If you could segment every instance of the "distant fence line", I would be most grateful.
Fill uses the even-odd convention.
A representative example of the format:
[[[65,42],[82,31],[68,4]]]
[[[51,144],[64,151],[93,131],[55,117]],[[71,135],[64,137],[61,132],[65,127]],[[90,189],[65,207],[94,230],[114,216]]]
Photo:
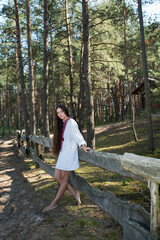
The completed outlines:
[[[126,153],[123,155],[101,152],[90,150],[87,155],[82,149],[79,149],[79,159],[101,168],[107,169],[109,171],[117,173],[126,177],[135,178],[139,180],[147,182],[150,189],[151,201],[151,213],[148,213],[142,206],[125,202],[117,198],[110,192],[103,192],[93,187],[83,178],[78,175],[73,171],[70,178],[70,183],[85,194],[102,209],[108,213],[123,226],[123,240],[153,240],[160,239],[160,208],[159,195],[160,173],[160,159],[141,156],[130,153]],[[26,148],[23,146],[26,139],[25,135],[21,135],[17,130],[18,136],[18,145],[24,155],[26,152],[32,156],[34,162],[36,162],[45,172],[54,177],[54,168],[53,168],[41,159],[41,146],[45,147],[52,148],[52,139],[40,136],[30,135],[27,140]]]

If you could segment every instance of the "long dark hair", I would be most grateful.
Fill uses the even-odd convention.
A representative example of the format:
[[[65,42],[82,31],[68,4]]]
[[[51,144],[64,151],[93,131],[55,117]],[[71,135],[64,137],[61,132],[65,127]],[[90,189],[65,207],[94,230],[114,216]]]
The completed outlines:
[[[55,110],[55,119],[54,117],[55,121],[54,128],[53,143],[53,154],[57,156],[58,155],[60,151],[61,141],[61,135],[63,126],[63,122],[57,115],[57,110],[58,108],[62,109],[63,112],[68,116],[69,116],[69,112],[67,108],[63,105],[58,105]]]

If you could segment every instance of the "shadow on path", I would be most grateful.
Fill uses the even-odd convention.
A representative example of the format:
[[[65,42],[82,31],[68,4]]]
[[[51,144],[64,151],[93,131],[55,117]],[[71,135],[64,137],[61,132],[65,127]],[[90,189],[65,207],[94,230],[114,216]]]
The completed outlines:
[[[27,230],[28,232],[28,227],[39,224],[43,219],[43,214],[37,209],[39,209],[36,205],[34,200],[34,206],[32,201],[34,192],[29,183],[22,175],[22,167],[24,163],[24,158],[18,154],[18,150],[13,145],[14,139],[8,139],[0,139],[0,239],[3,240],[26,239],[23,237],[25,234]]]

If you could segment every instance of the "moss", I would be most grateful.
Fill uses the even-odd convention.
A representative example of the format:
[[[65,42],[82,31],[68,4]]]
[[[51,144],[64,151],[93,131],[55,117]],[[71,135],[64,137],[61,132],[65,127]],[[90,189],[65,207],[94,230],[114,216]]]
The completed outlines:
[[[90,218],[81,218],[77,219],[74,223],[74,225],[75,225],[79,227],[83,227],[86,226],[87,227],[91,227],[98,228],[99,225],[98,224],[94,219]]]
[[[115,236],[116,238],[116,233],[114,232],[109,232],[104,235],[104,240],[115,240],[116,239]]]
[[[58,232],[58,236],[64,238],[71,239],[72,237],[72,235],[67,227],[63,227],[63,229],[60,229]]]

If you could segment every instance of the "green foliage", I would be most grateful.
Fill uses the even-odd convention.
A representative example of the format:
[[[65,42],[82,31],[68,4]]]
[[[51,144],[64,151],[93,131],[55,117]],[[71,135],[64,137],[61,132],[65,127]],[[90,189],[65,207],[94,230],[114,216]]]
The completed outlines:
[[[137,112],[136,117],[138,119],[143,119],[147,117],[147,113],[146,109],[141,110],[138,114]]]
[[[160,148],[159,147],[155,149],[154,153],[147,153],[146,156],[149,157],[160,158]]]
[[[127,186],[127,183],[131,182],[131,179],[126,179],[125,177],[122,181],[122,186]]]
[[[160,86],[156,87],[158,88],[152,89],[151,100],[151,101],[155,103],[159,103],[160,105]]]
[[[18,127],[13,127],[9,129],[7,125],[5,125],[3,130],[3,127],[0,127],[0,136],[15,136],[17,128]]]

